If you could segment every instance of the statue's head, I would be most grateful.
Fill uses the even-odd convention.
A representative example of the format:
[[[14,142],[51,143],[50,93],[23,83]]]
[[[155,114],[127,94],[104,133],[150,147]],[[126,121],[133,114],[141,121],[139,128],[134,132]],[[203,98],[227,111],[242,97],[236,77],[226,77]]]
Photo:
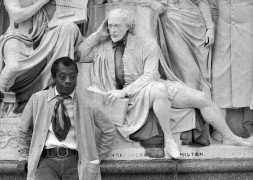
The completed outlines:
[[[108,27],[111,38],[113,42],[117,42],[121,40],[125,35],[127,31],[133,34],[134,32],[134,28],[135,26],[134,21],[129,14],[129,12],[125,10],[119,8],[111,11],[110,12],[108,16]]]

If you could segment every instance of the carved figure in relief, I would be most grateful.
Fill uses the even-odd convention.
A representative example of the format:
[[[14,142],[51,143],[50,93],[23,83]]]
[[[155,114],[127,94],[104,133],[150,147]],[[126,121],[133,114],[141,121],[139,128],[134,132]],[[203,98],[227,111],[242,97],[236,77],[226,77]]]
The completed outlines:
[[[94,34],[90,36],[78,46],[77,55],[81,62],[93,62],[92,77],[92,81],[93,85],[102,90],[107,92],[105,99],[105,103],[109,105],[113,103],[116,98],[129,98],[129,108],[126,116],[126,120],[123,126],[118,126],[117,129],[126,140],[130,140],[133,133],[140,130],[145,127],[151,129],[144,138],[148,138],[157,134],[157,132],[152,132],[152,126],[149,126],[156,116],[164,134],[165,151],[176,159],[180,157],[179,149],[177,145],[174,141],[171,133],[169,124],[171,107],[180,108],[199,108],[206,121],[215,127],[224,135],[223,144],[229,144],[247,146],[253,146],[253,143],[237,136],[232,133],[218,108],[205,93],[189,87],[182,83],[173,80],[173,75],[168,68],[157,42],[153,40],[140,38],[134,34],[134,22],[126,10],[116,9],[110,12],[108,18],[108,23],[106,19]],[[166,77],[162,77],[158,71],[159,63],[162,65]],[[110,35],[110,39],[102,40]]]
[[[205,0],[160,0],[152,1],[144,0],[134,1],[143,5],[149,5],[160,17],[157,30],[158,38],[158,42],[161,48],[166,61],[169,67],[178,78],[189,86],[198,90],[205,91],[210,97],[210,92],[211,84],[210,86],[211,66],[211,46],[214,41],[214,24],[212,20],[209,3]],[[209,143],[208,135],[204,129],[195,128],[194,131],[194,140],[207,146]],[[124,3],[134,2],[131,0],[115,0],[110,2],[126,2]],[[198,115],[196,117],[197,123],[202,125],[202,121],[198,118],[202,116]]]
[[[252,102],[253,93],[252,89],[253,85],[252,77],[253,77],[253,33],[253,23],[252,19],[253,15],[253,1],[249,0],[238,1],[236,0],[211,0],[217,6],[214,6],[214,19],[217,19],[216,40],[213,53],[212,74],[212,98],[219,108],[223,109],[224,116],[229,116],[230,110],[228,114],[226,114],[226,109],[233,109],[233,113],[237,113],[235,121],[242,119],[242,126],[245,130],[247,135],[253,141],[253,100]]]
[[[177,77],[189,86],[195,89],[210,93],[211,58],[211,46],[214,42],[214,25],[211,14],[209,3],[205,0],[156,0],[164,6],[164,13],[160,15],[161,24],[163,28],[163,32],[165,36],[165,40],[159,39],[162,43],[161,48],[169,54],[164,54],[170,67]]]
[[[205,0],[156,0],[162,6],[163,12],[159,17],[160,22],[158,24],[158,42],[161,48],[166,61],[169,67],[179,79],[190,87],[207,93],[207,95],[211,96],[210,92],[211,84],[211,46],[214,42],[214,25],[211,14],[209,3]],[[201,129],[197,129],[193,131],[193,139],[200,144],[207,145],[209,144],[209,136],[204,129],[204,125]],[[199,115],[199,111],[196,111],[197,114],[196,119],[202,125],[201,115]]]
[[[63,56],[74,57],[74,52],[75,46],[79,43],[82,38],[77,26],[73,23],[63,24],[51,29],[47,28],[49,17],[44,8],[49,1],[50,0],[40,0],[36,1],[30,0],[4,0],[4,4],[10,18],[10,25],[7,31],[0,38],[0,85],[1,97],[5,104],[18,104],[15,108],[14,112],[18,113],[22,112],[25,104],[29,99],[32,94],[47,87],[51,83],[49,69],[56,58]]]

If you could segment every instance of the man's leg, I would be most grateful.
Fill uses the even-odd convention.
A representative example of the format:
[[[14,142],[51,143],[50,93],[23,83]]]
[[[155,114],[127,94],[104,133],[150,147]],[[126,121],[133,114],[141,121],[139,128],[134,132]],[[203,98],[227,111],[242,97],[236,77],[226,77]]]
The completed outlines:
[[[41,158],[36,174],[35,180],[43,180],[47,179],[54,180],[78,180],[78,167],[77,169],[78,163],[78,156],[76,155],[72,155],[74,156],[70,156],[63,158],[55,157],[51,157]]]
[[[59,180],[61,179],[58,173],[59,172],[61,171],[61,162],[57,163],[57,158],[41,158],[36,172],[35,180],[43,180],[48,179],[55,180]],[[59,160],[60,162],[60,159]]]
[[[79,179],[78,172],[78,156],[76,155],[71,157],[70,157],[65,160],[64,165],[65,165],[64,167],[64,171],[62,176],[62,180],[77,180]]]
[[[151,91],[150,96],[153,107],[153,110],[157,117],[163,131],[164,135],[164,142],[166,151],[174,158],[178,158],[181,156],[180,155],[178,147],[173,138],[170,127],[171,102],[169,101],[167,91],[164,83],[157,83],[152,87]]]
[[[210,98],[206,96],[204,92],[199,91],[186,86],[184,86],[177,94],[174,98],[172,105],[172,107],[179,108],[199,108],[205,120],[206,121],[213,126],[222,134],[223,138],[223,143],[226,144],[250,146],[253,146],[253,144],[248,142],[244,139],[239,137],[232,133],[232,132],[228,126],[225,119],[222,114],[219,108],[212,102]]]

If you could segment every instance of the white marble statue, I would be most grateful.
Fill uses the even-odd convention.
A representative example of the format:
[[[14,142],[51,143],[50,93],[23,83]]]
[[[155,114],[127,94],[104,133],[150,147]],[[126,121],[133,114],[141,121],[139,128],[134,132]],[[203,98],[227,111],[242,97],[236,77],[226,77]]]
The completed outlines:
[[[108,16],[108,22],[106,19],[94,34],[90,36],[78,46],[78,55],[81,62],[93,62],[92,77],[93,85],[102,90],[107,92],[104,102],[108,105],[112,104],[116,98],[129,98],[129,106],[125,123],[121,126],[117,128],[122,136],[129,141],[129,137],[148,123],[147,118],[149,114],[149,110],[152,109],[158,120],[164,133],[164,140],[166,152],[176,159],[180,157],[179,149],[173,139],[170,129],[170,107],[181,108],[186,108],[190,107],[199,109],[203,115],[204,119],[220,131],[224,137],[223,143],[228,144],[246,146],[253,146],[253,143],[236,136],[232,133],[218,108],[205,93],[189,87],[182,83],[172,80],[170,73],[166,66],[160,49],[155,40],[139,38],[134,32],[134,22],[131,18],[126,10],[118,9],[113,9]],[[161,79],[158,69],[160,62],[163,66],[167,79]],[[110,33],[110,39],[102,40],[107,37]],[[153,135],[150,132],[148,136]]]
[[[239,129],[235,123],[236,122],[240,121],[242,125],[238,124],[246,130],[246,135],[250,137],[251,140],[253,140],[253,96],[253,83],[252,79],[253,75],[253,31],[253,23],[252,19],[253,15],[253,1],[249,0],[238,1],[236,0],[211,0],[214,4],[214,19],[217,20],[216,41],[214,45],[212,69],[212,97],[217,106],[223,110],[224,116],[228,116],[228,120],[230,119],[234,129]],[[228,111],[234,114],[236,118],[230,117],[226,112],[227,109],[233,109],[234,112]],[[218,136],[215,138],[221,140],[222,137]]]
[[[55,59],[64,56],[74,57],[75,46],[79,43],[82,37],[77,26],[73,23],[64,24],[50,29],[47,26],[49,19],[48,15],[44,9],[44,6],[51,0],[4,0],[4,4],[10,18],[10,25],[8,29],[0,38],[0,88],[2,101],[6,104],[17,104],[14,112],[18,113],[22,112],[25,104],[33,93],[47,87],[50,81],[50,72],[49,74],[50,67]]]

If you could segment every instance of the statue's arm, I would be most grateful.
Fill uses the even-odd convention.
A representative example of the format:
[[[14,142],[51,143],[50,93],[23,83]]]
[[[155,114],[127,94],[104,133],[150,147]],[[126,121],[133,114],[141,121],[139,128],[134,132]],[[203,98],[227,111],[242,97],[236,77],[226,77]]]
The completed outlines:
[[[100,129],[100,137],[98,142],[97,143],[97,149],[100,161],[101,160],[103,160],[110,151],[113,143],[115,139],[116,135],[116,130],[114,125],[111,120],[106,117],[105,114],[100,111],[96,109],[95,111],[94,109],[94,119],[96,127]]]
[[[20,149],[19,148],[20,159],[18,160],[27,160],[28,158],[30,145],[32,136],[33,128],[33,97],[34,99],[33,95],[28,102],[22,114],[20,123],[18,129],[18,141]]]
[[[198,6],[205,21],[205,22],[207,29],[215,28],[214,27],[214,23],[212,19],[211,9],[209,3],[207,1],[203,0],[195,0],[195,2],[196,2]]]
[[[24,21],[30,18],[38,11],[48,2],[51,0],[39,0],[35,2],[35,3],[30,6],[26,7],[22,7],[21,4],[20,0],[4,0],[4,4],[7,11],[10,17],[10,18],[14,20],[14,22],[19,23]]]
[[[79,61],[80,62],[92,62],[95,55],[97,51],[96,45],[101,41],[102,41],[109,37],[108,26],[107,19],[105,19],[99,27],[96,32],[92,33],[88,38],[84,39],[82,43],[77,47],[75,60]]]
[[[158,77],[159,57],[160,59],[159,46],[155,43],[153,43],[146,46],[143,51],[144,56],[142,62],[143,60],[144,68],[144,73],[136,80],[131,84],[122,89],[126,94],[127,96],[131,96],[131,94],[135,94],[136,93],[140,90],[146,85],[153,81],[156,81]]]
[[[217,24],[218,19],[219,15],[219,11],[218,0],[210,0],[211,6],[212,17],[215,24]]]
[[[205,39],[206,46],[209,46],[213,44],[214,42],[214,23],[212,19],[211,8],[209,2],[206,0],[195,0],[195,1],[197,4],[199,8],[204,19],[207,30],[206,32]]]
[[[85,62],[92,62],[95,54],[96,49],[95,47],[99,42],[100,39],[98,34],[96,32],[92,34],[87,38],[82,41],[77,48],[75,55],[75,60],[82,63]]]

